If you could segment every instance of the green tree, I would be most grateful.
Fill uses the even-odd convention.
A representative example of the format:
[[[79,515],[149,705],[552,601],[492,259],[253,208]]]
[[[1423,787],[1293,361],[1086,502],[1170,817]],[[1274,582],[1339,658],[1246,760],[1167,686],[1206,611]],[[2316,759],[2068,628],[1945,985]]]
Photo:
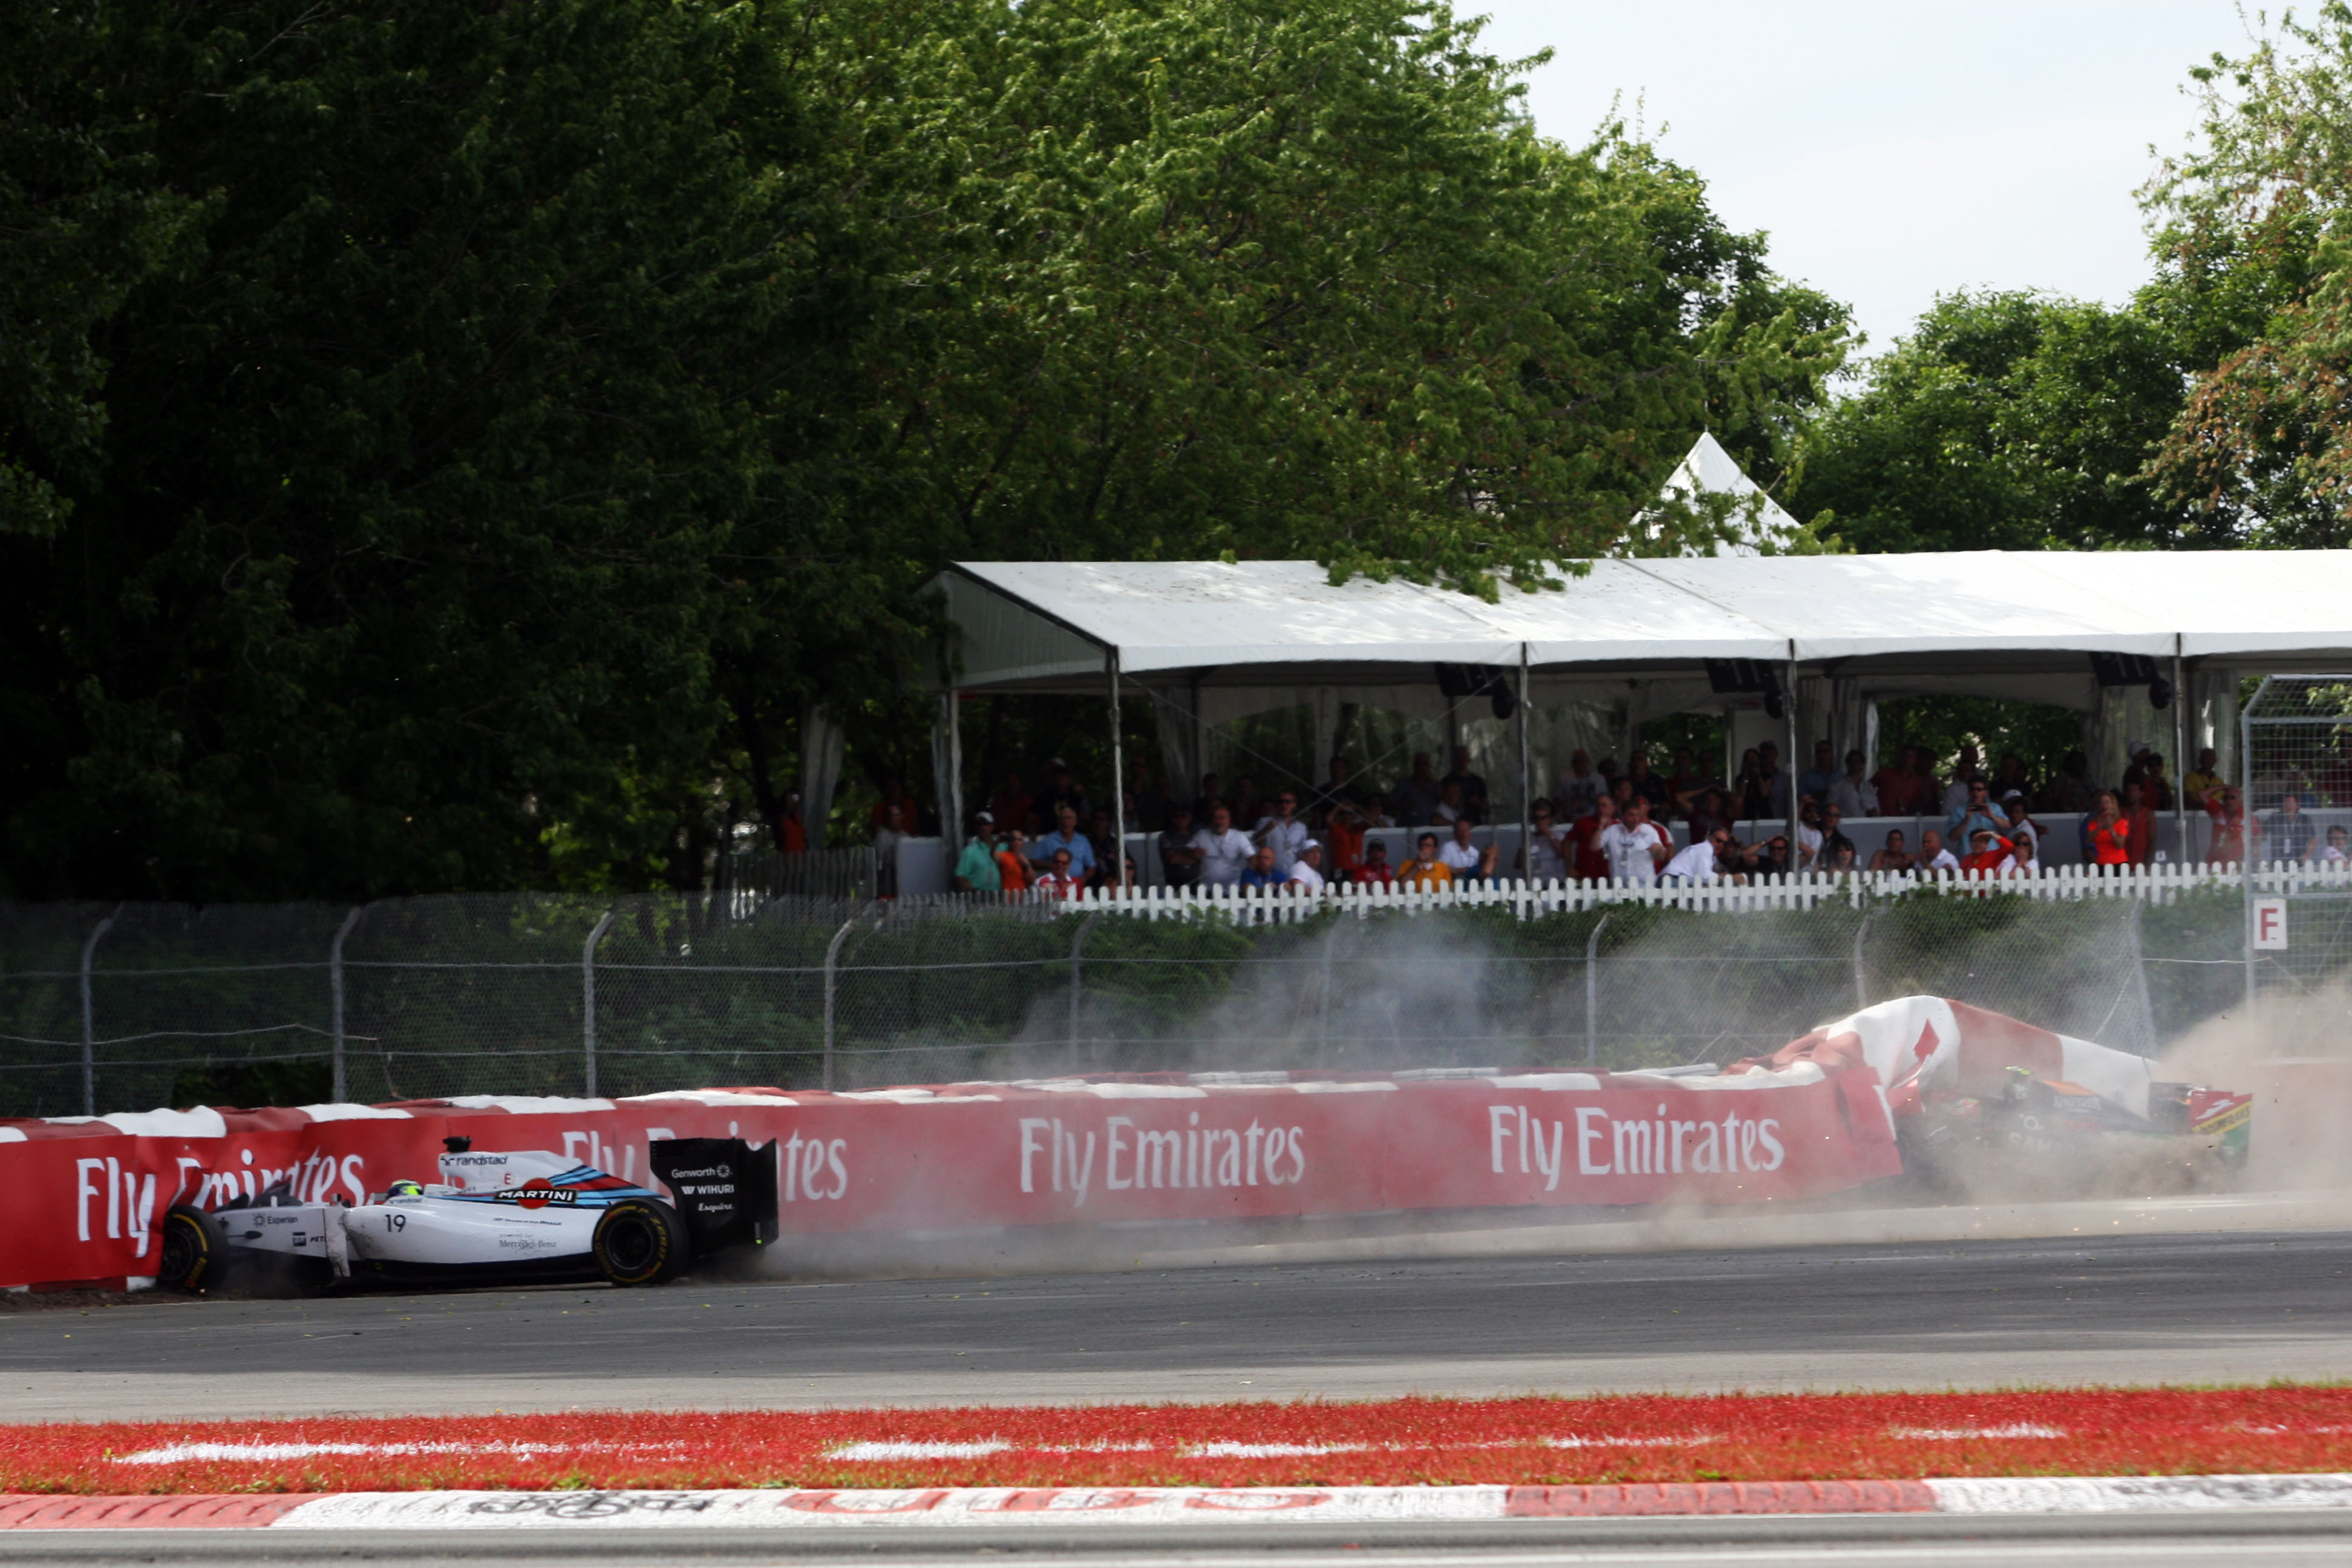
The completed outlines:
[[[487,7],[367,8],[345,0],[89,0],[70,14],[1,0],[34,47],[0,60],[0,589],[11,746],[0,792],[10,890],[214,899],[519,886],[693,885],[747,816],[774,818],[805,703],[843,715],[860,757],[905,769],[938,625],[920,584],[954,557],[1313,556],[1338,573],[1402,574],[1486,592],[1615,546],[1702,426],[1776,476],[1848,341],[1843,310],[1769,272],[1761,238],[1726,230],[1696,176],[1615,131],[1568,148],[1535,134],[1516,79],[1445,7],[1403,0],[520,0]],[[1643,547],[1706,542],[1722,520],[1675,515]]]
[[[1710,391],[1746,445],[1769,453],[1843,359],[1844,312],[1769,274],[1759,238],[1729,236],[1706,206],[1698,180],[1613,133],[1576,150],[1540,139],[1522,110],[1515,67],[1478,50],[1475,25],[1414,0],[1037,0],[1018,7],[988,5],[916,74],[931,107],[911,136],[951,191],[922,247],[930,353],[909,356],[886,387],[935,517],[938,552],[1054,557],[1311,556],[1343,573],[1400,574],[1483,589],[1615,544],[1706,419]]]
[[[2017,291],[1948,295],[1922,317],[1914,333],[1869,364],[1864,386],[1830,408],[1805,432],[1802,475],[1792,493],[1807,515],[1827,518],[1844,543],[1862,552],[2176,546],[2213,541],[2189,510],[2161,495],[2145,472],[2182,408],[2185,378],[2174,336],[2146,312]]]
[[[2155,291],[2182,336],[2200,347],[2195,387],[2155,467],[2167,492],[2193,510],[2210,531],[2237,542],[2287,547],[2340,547],[2352,541],[2352,422],[2342,394],[2352,362],[2352,7],[2330,2],[2304,22],[2286,13],[2245,58],[2215,58],[2191,74],[2203,102],[2200,143],[2190,155],[2168,161],[2142,195],[2163,224],[2158,242],[2164,272]]]
[[[657,861],[677,840],[677,795],[709,781],[714,647],[747,594],[714,567],[744,521],[808,500],[790,485],[812,420],[795,405],[854,324],[831,126],[799,82],[798,16],[760,6],[591,0],[426,9],[246,0],[175,6],[121,0],[52,93],[83,115],[75,136],[111,155],[100,189],[117,205],[201,208],[169,270],[132,284],[88,336],[110,414],[90,462],[52,470],[70,526],[3,539],[16,768],[6,804],[11,879],[19,891],[236,897],[518,885],[551,876],[548,842],[591,836],[602,861]],[[19,139],[45,105],[21,99],[9,109]]]

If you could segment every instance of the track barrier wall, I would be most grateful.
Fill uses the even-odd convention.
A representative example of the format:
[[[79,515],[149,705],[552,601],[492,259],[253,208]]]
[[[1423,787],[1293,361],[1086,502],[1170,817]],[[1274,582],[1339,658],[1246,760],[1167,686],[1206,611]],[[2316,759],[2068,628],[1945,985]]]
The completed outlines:
[[[138,1287],[157,1272],[162,1219],[175,1202],[215,1209],[286,1182],[299,1202],[362,1202],[396,1178],[431,1179],[445,1136],[467,1136],[482,1151],[544,1149],[648,1184],[647,1141],[668,1137],[738,1137],[773,1146],[786,1263],[795,1237],[1255,1218],[1387,1210],[1777,1201],[1841,1190],[1900,1171],[1891,1119],[1872,1076],[1808,1068],[1697,1087],[1663,1075],[1558,1072],[1436,1077],[1252,1075],[1257,1081],[1176,1081],[1172,1077],[802,1094],[720,1091],[634,1100],[513,1100],[219,1112],[205,1109],[0,1127],[0,1288]]]

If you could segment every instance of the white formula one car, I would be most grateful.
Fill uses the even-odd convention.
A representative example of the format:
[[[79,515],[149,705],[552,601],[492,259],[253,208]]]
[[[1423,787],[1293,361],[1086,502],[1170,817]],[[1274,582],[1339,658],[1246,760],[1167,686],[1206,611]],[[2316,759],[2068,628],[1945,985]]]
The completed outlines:
[[[452,1137],[438,1160],[438,1183],[398,1181],[361,1205],[295,1202],[283,1186],[212,1211],[176,1205],[166,1215],[159,1284],[183,1289],[323,1288],[333,1280],[353,1278],[412,1281],[604,1279],[615,1285],[655,1284],[677,1277],[697,1258],[739,1243],[763,1245],[777,1236],[773,1148],[754,1149],[740,1140],[693,1139],[656,1141],[649,1151],[654,1172],[683,1202],[683,1210],[656,1192],[558,1154],[537,1151],[476,1153],[467,1139]]]

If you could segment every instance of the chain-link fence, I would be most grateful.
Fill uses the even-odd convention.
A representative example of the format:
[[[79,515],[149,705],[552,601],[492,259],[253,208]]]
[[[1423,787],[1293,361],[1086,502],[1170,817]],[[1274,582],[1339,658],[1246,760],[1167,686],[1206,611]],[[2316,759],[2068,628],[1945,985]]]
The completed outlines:
[[[2032,900],[1975,889],[1738,914],[1629,905],[1518,919],[1503,907],[1239,926],[1217,917],[1164,921],[964,900],[742,900],[726,895],[600,900],[524,894],[396,900],[361,907],[0,906],[0,1115],[53,1115],[200,1103],[256,1105],[498,1094],[636,1094],[689,1086],[859,1087],[1103,1070],[1423,1069],[1514,1065],[1658,1066],[1756,1055],[1867,1002],[1921,991],[1951,996],[2146,1054],[2242,1000],[2242,896],[2225,883],[2160,903],[2133,899]],[[2304,983],[2323,989],[2342,977],[2314,960]]]
[[[2217,827],[2228,859],[2292,870],[2341,863],[2352,856],[2352,834],[2344,813],[2352,804],[2352,676],[2284,675],[2266,678],[2241,710],[2244,791],[2227,791]],[[2259,888],[2250,874],[2245,891],[2242,974],[2244,1004],[2263,1032],[2285,1054],[2324,1050],[2344,1033],[2346,970],[2352,962],[2352,896],[2336,878],[2286,878]]]

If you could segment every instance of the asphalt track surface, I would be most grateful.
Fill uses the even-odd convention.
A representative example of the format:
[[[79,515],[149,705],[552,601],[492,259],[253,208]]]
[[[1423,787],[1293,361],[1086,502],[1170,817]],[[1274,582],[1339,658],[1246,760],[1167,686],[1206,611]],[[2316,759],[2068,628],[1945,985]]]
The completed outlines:
[[[942,1280],[800,1284],[682,1282],[660,1289],[547,1288],[278,1301],[185,1300],[0,1313],[0,1409],[14,1420],[635,1408],[732,1408],[1664,1391],[1916,1388],[2352,1379],[2352,1229],[2272,1232],[1201,1268]]]

